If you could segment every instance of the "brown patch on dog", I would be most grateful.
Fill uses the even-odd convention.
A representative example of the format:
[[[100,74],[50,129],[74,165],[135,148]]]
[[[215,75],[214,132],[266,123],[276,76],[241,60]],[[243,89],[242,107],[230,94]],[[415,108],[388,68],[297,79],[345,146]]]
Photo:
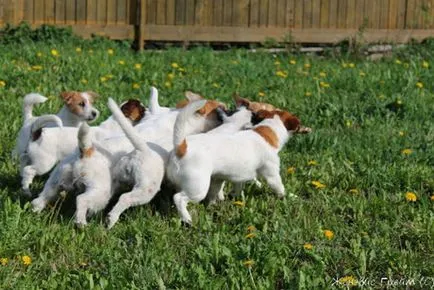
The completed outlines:
[[[257,127],[256,127],[252,130],[254,131],[260,135],[264,140],[272,146],[272,147],[277,148],[279,147],[279,142],[278,137],[276,134],[270,127],[266,126],[259,126]]]
[[[92,103],[96,100],[95,99],[99,98],[99,95],[96,93],[92,91],[86,91],[85,93],[89,95],[89,99],[90,103],[91,103],[94,104]]]
[[[235,94],[233,97],[236,105],[237,107],[244,106],[249,110],[255,113],[262,110],[271,111],[275,111],[280,109],[276,109],[273,105],[267,103],[257,102],[253,102],[245,98],[240,97],[239,95]]]
[[[32,133],[32,141],[35,141],[39,139],[42,133],[42,128],[41,128],[37,130]]]
[[[264,120],[262,119],[274,118],[275,115],[278,115],[285,127],[288,131],[297,131],[300,127],[300,120],[294,115],[288,112],[279,110],[269,111],[265,110],[261,110],[256,113],[256,118]]]
[[[126,117],[131,120],[131,121],[136,122],[140,121],[145,115],[145,108],[141,103],[140,101],[133,99],[129,99],[128,101],[123,104],[120,108],[125,117]]]
[[[190,102],[189,100],[185,99],[180,101],[176,104],[176,108],[179,109],[186,107]]]
[[[217,101],[213,100],[208,100],[202,108],[196,111],[199,114],[205,117],[209,115],[214,112],[217,108],[221,108],[225,110],[226,110],[226,106],[223,104]]]
[[[177,146],[176,151],[176,156],[179,158],[181,158],[186,154],[187,150],[187,146],[186,139],[184,139],[181,144]]]
[[[88,148],[83,150],[80,149],[80,157],[83,158],[89,158],[94,154],[95,150],[95,148],[93,147]]]
[[[185,99],[180,101],[176,104],[176,108],[179,109],[186,107],[189,103],[195,101],[205,99],[201,95],[194,93],[190,91],[186,91],[185,94]]]
[[[84,98],[80,92],[76,91],[70,91],[66,92],[62,92],[60,95],[62,98],[65,104],[69,109],[71,112],[78,115],[83,109],[86,103],[86,98]]]

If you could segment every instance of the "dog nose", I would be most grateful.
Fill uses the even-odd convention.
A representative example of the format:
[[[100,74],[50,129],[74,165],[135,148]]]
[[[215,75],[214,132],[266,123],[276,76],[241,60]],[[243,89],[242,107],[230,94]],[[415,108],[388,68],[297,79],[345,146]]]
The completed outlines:
[[[94,111],[93,110],[91,114],[94,119],[97,115],[98,114]]]

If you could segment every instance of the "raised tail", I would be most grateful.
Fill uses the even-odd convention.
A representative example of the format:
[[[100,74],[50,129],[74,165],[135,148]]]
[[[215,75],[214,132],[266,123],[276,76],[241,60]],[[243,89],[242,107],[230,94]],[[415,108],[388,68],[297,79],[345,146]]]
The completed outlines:
[[[24,97],[23,106],[23,114],[24,122],[28,120],[33,117],[32,113],[33,105],[43,103],[47,100],[47,98],[39,94],[35,93],[30,93],[32,94],[28,94]]]
[[[78,145],[81,155],[82,158],[88,158],[92,156],[94,152],[94,150],[92,142],[92,138],[90,133],[90,129],[89,125],[85,122],[83,122],[79,129],[77,139],[78,137]]]
[[[31,128],[31,133],[33,134],[37,131],[43,128],[49,123],[53,123],[57,125],[59,127],[63,127],[63,123],[61,119],[56,115],[55,115],[49,114],[51,115],[45,115],[38,117],[32,125]]]
[[[117,105],[115,101],[111,98],[109,98],[108,102],[108,106],[114,118],[124,132],[127,137],[136,149],[145,152],[143,151],[149,150],[149,148],[146,143],[139,135],[133,127],[129,120],[124,116],[122,112]]]
[[[185,138],[187,137],[188,133],[186,129],[187,127],[187,123],[192,120],[192,118],[195,112],[205,106],[207,100],[201,100],[199,101],[195,101],[189,104],[184,108],[180,112],[177,117],[175,122],[174,129],[173,137],[174,147],[177,152],[178,157],[184,154],[178,153],[178,150],[182,151],[186,150],[186,146]],[[184,149],[181,148],[185,147]]]

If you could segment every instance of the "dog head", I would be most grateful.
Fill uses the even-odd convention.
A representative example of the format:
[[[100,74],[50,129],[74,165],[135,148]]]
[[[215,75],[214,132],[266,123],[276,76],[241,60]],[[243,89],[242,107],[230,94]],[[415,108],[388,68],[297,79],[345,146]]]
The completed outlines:
[[[130,99],[125,102],[123,102],[120,106],[120,108],[125,117],[126,117],[132,121],[133,125],[137,124],[140,120],[142,120],[145,115],[146,107],[138,100],[134,99]]]
[[[234,97],[235,104],[237,108],[243,106],[254,113],[258,113],[257,112],[262,110],[269,111],[273,111],[278,110],[272,105],[267,103],[257,102],[253,102],[245,98],[240,97],[238,94],[234,94],[233,99]]]
[[[74,114],[87,121],[94,121],[99,115],[99,111],[93,107],[93,102],[98,96],[96,93],[88,91],[86,92],[70,91],[62,92],[60,95],[63,100],[65,105],[73,115]]]
[[[282,122],[286,129],[286,130],[295,134],[306,134],[311,132],[311,128],[302,126],[300,121],[298,117],[288,112],[280,110],[269,111],[265,110],[259,110],[255,115],[255,119],[256,125],[266,119],[278,119]]]

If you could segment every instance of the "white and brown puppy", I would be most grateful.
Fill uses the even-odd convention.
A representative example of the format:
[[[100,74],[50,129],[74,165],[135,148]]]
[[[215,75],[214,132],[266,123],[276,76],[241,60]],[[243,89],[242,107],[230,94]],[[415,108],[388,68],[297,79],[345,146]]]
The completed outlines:
[[[21,169],[22,184],[22,188],[25,194],[29,196],[32,195],[29,188],[35,176],[43,175],[49,171],[62,159],[74,152],[78,145],[77,138],[78,128],[72,127],[55,127],[51,128],[40,128],[37,134],[33,134],[26,149],[27,164]],[[138,100],[131,99],[125,102],[121,106],[122,112],[129,120],[134,125],[138,124],[145,115],[145,106]],[[95,138],[99,140],[117,134],[122,134],[121,129],[111,116],[99,125],[90,128]]]
[[[278,153],[294,132],[300,129],[300,120],[295,116],[285,111],[263,111],[265,119],[251,130],[247,130],[232,134],[205,134],[188,136],[184,135],[185,120],[181,120],[175,124],[174,135],[174,150],[171,155],[167,169],[167,176],[180,190],[174,197],[174,201],[182,220],[187,223],[191,223],[191,217],[187,209],[187,205],[189,201],[199,202],[209,195],[211,199],[220,192],[222,181],[227,180],[237,183],[245,182],[254,179],[258,176],[262,176],[279,197],[283,197],[285,192],[280,175],[280,160]]]
[[[122,157],[119,161],[114,164],[112,171],[112,177],[114,181],[114,191],[121,184],[132,187],[132,190],[121,195],[117,203],[110,212],[107,218],[107,225],[109,229],[117,222],[121,214],[127,209],[131,207],[145,204],[152,200],[159,190],[165,174],[165,167],[167,163],[169,155],[173,148],[173,132],[169,132],[165,137],[157,140],[150,140],[146,134],[141,137],[134,128],[130,126],[119,112],[116,105],[113,100],[109,100],[109,107],[116,119],[135,148],[134,151]],[[220,124],[219,118],[217,110],[225,107],[224,105],[216,101],[202,100],[193,102],[182,109],[176,117],[178,119],[188,115],[189,121],[184,128],[185,134],[194,134],[208,131]],[[247,116],[237,128],[250,121],[250,111]],[[241,119],[239,114],[230,119]],[[228,127],[233,128],[237,126],[230,124]],[[212,130],[210,131],[218,130],[221,126]]]

